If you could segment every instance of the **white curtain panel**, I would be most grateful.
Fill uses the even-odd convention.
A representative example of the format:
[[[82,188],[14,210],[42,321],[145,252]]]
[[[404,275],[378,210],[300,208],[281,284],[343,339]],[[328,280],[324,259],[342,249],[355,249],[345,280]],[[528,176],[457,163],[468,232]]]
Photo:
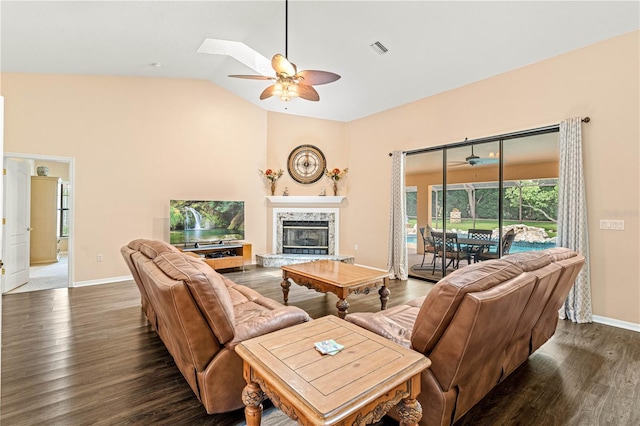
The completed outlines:
[[[396,279],[404,280],[408,279],[408,265],[406,239],[406,214],[405,199],[404,176],[404,166],[405,154],[401,151],[394,151],[392,154],[392,163],[390,217],[390,229],[388,265],[389,272],[393,273]]]
[[[557,246],[569,248],[580,253],[585,256],[586,261],[559,313],[561,319],[567,318],[576,323],[587,323],[592,321],[592,311],[589,267],[587,214],[582,159],[581,117],[564,120],[560,124],[560,142],[558,210],[558,223]]]

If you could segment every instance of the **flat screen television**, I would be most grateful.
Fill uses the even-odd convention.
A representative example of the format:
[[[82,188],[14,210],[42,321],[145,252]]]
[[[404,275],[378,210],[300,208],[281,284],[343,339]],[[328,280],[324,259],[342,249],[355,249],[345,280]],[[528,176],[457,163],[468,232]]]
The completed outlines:
[[[244,201],[181,200],[170,200],[170,244],[186,246],[193,244],[213,244],[244,239]]]

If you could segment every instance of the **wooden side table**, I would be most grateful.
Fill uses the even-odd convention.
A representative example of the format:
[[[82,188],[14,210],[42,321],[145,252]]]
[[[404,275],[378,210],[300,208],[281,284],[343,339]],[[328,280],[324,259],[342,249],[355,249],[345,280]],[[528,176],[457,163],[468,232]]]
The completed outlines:
[[[377,422],[392,408],[397,405],[403,426],[416,425],[422,417],[422,409],[416,398],[420,391],[420,373],[431,365],[431,361],[418,352],[401,346],[371,332],[333,316],[327,316],[322,318],[252,339],[239,344],[235,349],[244,362],[243,373],[247,384],[243,392],[247,425],[252,426],[260,425],[262,413],[262,402],[266,396],[271,399],[272,403],[291,418],[304,425],[332,425],[336,424],[363,425]],[[331,339],[345,346],[343,350],[335,355],[323,355],[315,349],[314,343]]]

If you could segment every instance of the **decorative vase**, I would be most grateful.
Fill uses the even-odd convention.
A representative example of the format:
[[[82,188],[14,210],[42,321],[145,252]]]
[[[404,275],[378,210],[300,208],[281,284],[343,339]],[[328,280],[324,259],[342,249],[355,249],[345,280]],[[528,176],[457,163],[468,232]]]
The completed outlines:
[[[270,188],[271,192],[271,195],[274,196],[275,194],[276,185],[275,182],[271,182]]]
[[[334,196],[337,196],[338,188],[337,183],[335,180],[333,183],[333,190]]]

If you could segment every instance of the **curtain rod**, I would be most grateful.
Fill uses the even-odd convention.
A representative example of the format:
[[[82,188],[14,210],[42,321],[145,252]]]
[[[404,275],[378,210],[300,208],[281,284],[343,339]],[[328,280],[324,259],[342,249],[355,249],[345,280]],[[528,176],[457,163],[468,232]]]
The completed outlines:
[[[480,143],[512,139],[549,133],[558,132],[560,124],[556,124],[532,129],[525,130],[499,135],[475,139],[473,140],[467,140],[434,147],[405,151],[403,153],[408,155],[440,150],[444,148],[452,148],[472,145]],[[590,117],[586,117],[581,120],[584,123],[588,123],[591,121]],[[389,153],[389,157],[394,154]]]

